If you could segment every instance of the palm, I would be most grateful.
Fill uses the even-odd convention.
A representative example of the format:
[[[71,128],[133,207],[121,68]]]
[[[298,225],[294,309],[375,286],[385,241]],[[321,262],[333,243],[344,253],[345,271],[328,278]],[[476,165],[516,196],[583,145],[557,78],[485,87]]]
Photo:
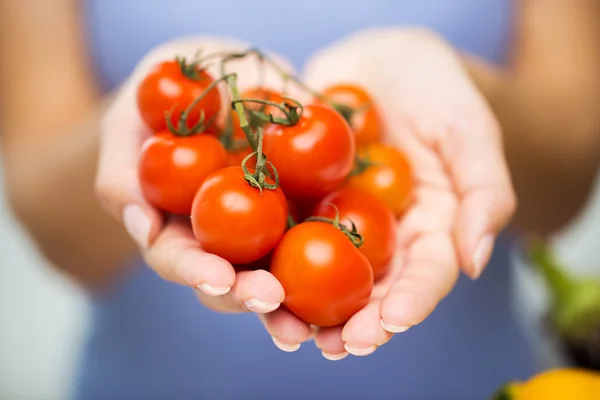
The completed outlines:
[[[374,288],[370,303],[342,326],[318,330],[315,341],[328,358],[339,358],[347,351],[356,355],[367,355],[390,339],[393,333],[401,332],[423,321],[455,284],[460,271],[459,264],[472,277],[478,276],[489,257],[494,235],[506,223],[514,208],[514,198],[501,148],[499,131],[493,116],[467,75],[457,57],[445,44],[434,38],[415,39],[419,34],[385,30],[364,34],[336,45],[317,55],[308,64],[306,78],[310,85],[318,89],[339,81],[355,82],[368,89],[377,100],[387,125],[389,142],[399,147],[408,157],[413,168],[415,181],[414,202],[398,224],[397,250],[391,270]],[[274,315],[265,317],[270,333],[275,332],[280,342],[298,343],[309,329],[285,310],[280,308]],[[368,60],[385,60],[385,63],[373,63]]]
[[[411,159],[415,175],[415,191],[414,202],[398,225],[397,238],[398,247],[389,273],[376,283],[369,304],[350,319],[345,325],[317,330],[316,343],[329,358],[348,351],[356,355],[368,355],[393,336],[389,331],[401,332],[420,322],[428,316],[440,300],[453,287],[459,272],[451,230],[458,208],[457,197],[452,188],[452,184],[439,159],[433,151],[422,144],[418,132],[406,133],[414,146],[403,147],[407,155]],[[267,321],[275,318],[281,324],[275,335],[281,343],[298,343],[309,328],[284,309],[280,309],[272,315],[266,316]],[[382,319],[388,326],[386,331],[381,323]]]

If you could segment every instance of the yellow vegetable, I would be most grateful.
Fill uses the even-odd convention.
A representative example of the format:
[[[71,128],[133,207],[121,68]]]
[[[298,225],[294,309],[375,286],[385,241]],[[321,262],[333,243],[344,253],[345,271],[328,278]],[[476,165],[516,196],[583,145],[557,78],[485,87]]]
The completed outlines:
[[[574,368],[564,368],[545,371],[537,375],[525,382],[511,382],[503,388],[494,396],[494,400],[600,400],[600,373],[582,369]]]

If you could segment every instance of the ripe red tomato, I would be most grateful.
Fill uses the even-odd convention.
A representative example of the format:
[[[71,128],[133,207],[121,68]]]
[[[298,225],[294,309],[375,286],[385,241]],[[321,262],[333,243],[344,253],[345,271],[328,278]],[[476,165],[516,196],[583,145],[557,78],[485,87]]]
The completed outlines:
[[[336,210],[332,205],[336,206],[339,213],[340,222],[344,224],[348,229],[352,229],[353,222],[358,232],[365,240],[358,250],[366,256],[372,266],[375,280],[381,278],[388,272],[395,249],[396,231],[396,219],[391,210],[380,200],[368,193],[356,188],[345,187],[325,197],[314,210],[313,215],[326,217],[332,219],[336,217]]]
[[[144,121],[153,132],[158,132],[166,129],[165,112],[172,110],[171,118],[173,125],[177,127],[182,112],[214,82],[213,78],[208,72],[191,64],[182,64],[178,61],[172,60],[163,62],[154,67],[140,83],[137,90],[137,105],[141,116]],[[201,111],[204,112],[206,122],[217,115],[221,106],[221,98],[218,88],[214,87],[206,95],[189,113],[186,127],[191,128],[199,122]]]
[[[381,144],[373,144],[359,151],[359,157],[363,159],[368,159],[374,164],[358,174],[350,177],[348,184],[350,186],[358,188],[370,193],[384,202],[398,217],[402,215],[409,203],[413,188],[413,180],[411,167],[408,161],[401,151],[393,147]]]
[[[326,97],[336,103],[350,107],[357,111],[352,114],[350,121],[356,140],[356,144],[359,148],[379,141],[384,129],[383,121],[378,108],[374,101],[368,92],[360,86],[352,84],[336,84],[325,89],[323,93]]]
[[[291,126],[287,126],[276,124],[270,124],[265,128],[263,146],[264,152],[268,158],[275,166],[279,174],[281,185],[286,194],[295,198],[313,198],[320,197],[339,187],[351,171],[355,156],[355,140],[349,125],[340,114],[330,107],[322,105],[306,105],[298,124]]]
[[[242,167],[227,167],[214,173],[205,180],[194,199],[191,216],[194,234],[204,250],[222,257],[234,264],[249,264],[267,255],[278,243],[286,228],[288,208],[286,199],[281,189],[269,190],[265,188],[262,192],[245,181]],[[274,182],[267,177],[266,181],[272,184]]]
[[[336,326],[343,323],[368,304],[373,286],[373,272],[368,261],[347,236],[331,224],[324,222],[304,222],[289,230],[282,238],[273,255],[270,272],[281,282],[285,292],[284,306],[306,323],[322,327]]]
[[[161,210],[176,214],[189,215],[191,210],[194,197],[200,186],[207,176],[227,165],[227,154],[224,148],[218,140],[212,136],[204,134],[182,137],[174,135],[168,131],[163,131],[151,137],[144,143],[139,161],[139,168],[138,172],[142,192],[147,201]]]

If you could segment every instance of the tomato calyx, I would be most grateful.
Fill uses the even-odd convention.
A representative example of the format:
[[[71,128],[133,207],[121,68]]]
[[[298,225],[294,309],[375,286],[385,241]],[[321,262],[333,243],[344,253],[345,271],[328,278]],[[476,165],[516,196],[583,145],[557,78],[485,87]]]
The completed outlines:
[[[200,81],[206,78],[200,74],[206,68],[201,67],[201,63],[199,59],[200,51],[198,51],[195,56],[193,61],[189,62],[185,57],[178,56],[175,59],[180,68],[181,73],[187,78],[194,81]]]
[[[339,211],[336,205],[332,203],[326,203],[331,206],[335,209],[336,216],[332,219],[318,216],[312,216],[305,219],[304,222],[321,222],[328,223],[332,225],[343,233],[349,238],[356,248],[360,248],[364,242],[364,238],[357,230],[355,223],[351,220],[349,220],[352,229],[348,229],[344,224],[340,223],[340,218]]]
[[[206,121],[204,109],[200,111],[200,117],[198,122],[191,127],[189,127],[187,121],[191,112],[208,94],[211,90],[215,89],[218,84],[226,80],[229,76],[223,76],[215,80],[209,84],[204,91],[197,97],[194,100],[181,114],[177,123],[177,127],[176,128],[172,122],[172,111],[175,105],[173,105],[172,109],[165,112],[166,124],[169,131],[175,135],[183,137],[196,134],[205,130],[213,124],[216,117],[216,115],[211,117],[208,121]]]

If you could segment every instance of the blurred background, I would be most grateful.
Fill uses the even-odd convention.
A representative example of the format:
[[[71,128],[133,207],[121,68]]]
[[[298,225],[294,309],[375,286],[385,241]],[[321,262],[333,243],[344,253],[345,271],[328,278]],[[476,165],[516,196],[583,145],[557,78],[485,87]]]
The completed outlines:
[[[0,171],[0,400],[63,399],[68,397],[71,382],[75,375],[77,358],[88,322],[86,298],[79,288],[47,265],[37,253],[25,234],[12,217],[6,205]]]

